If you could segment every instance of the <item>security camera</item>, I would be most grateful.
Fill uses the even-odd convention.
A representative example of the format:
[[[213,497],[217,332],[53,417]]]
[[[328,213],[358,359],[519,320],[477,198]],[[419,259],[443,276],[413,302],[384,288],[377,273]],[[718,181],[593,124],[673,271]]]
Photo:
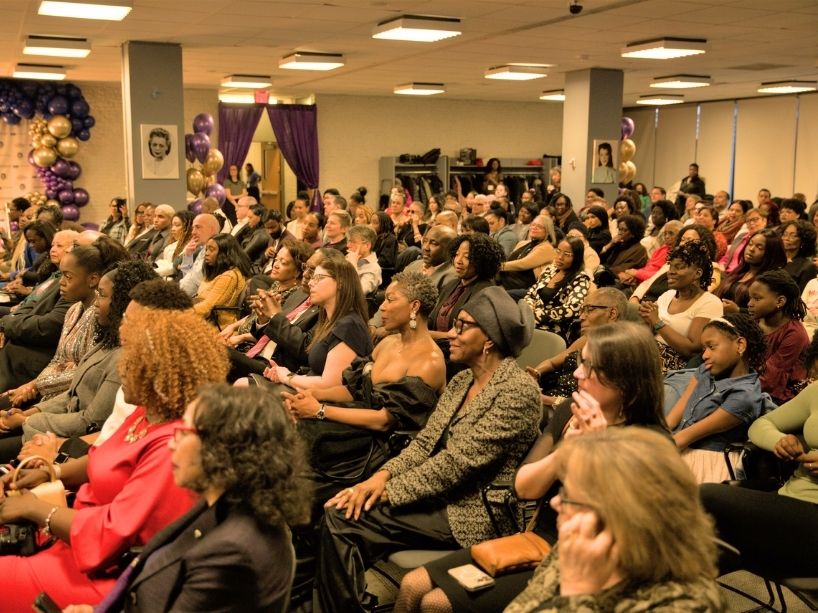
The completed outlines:
[[[581,13],[583,9],[583,5],[579,4],[579,0],[573,0],[569,6],[569,12],[573,15],[577,15]]]

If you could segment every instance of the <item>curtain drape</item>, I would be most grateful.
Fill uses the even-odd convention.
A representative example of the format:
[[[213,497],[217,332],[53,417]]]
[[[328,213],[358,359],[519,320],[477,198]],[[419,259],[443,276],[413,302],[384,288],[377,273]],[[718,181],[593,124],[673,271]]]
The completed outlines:
[[[263,111],[263,105],[249,105],[233,106],[219,102],[219,134],[218,147],[224,158],[224,165],[217,175],[218,182],[222,185],[228,174],[229,165],[238,165],[240,170],[249,150],[254,135]]]
[[[317,108],[313,105],[267,105],[267,110],[278,145],[286,161],[297,177],[301,181],[309,188],[314,190],[311,211],[321,211],[321,195],[318,188],[319,170],[319,161],[317,127]]]

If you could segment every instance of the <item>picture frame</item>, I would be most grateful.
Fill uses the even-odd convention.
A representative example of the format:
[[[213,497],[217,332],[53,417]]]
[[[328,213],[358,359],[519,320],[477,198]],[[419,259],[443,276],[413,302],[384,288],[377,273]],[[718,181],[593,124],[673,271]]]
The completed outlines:
[[[591,184],[618,184],[618,163],[619,141],[608,139],[593,139]]]
[[[166,180],[179,179],[180,175],[178,152],[177,148],[179,145],[177,125],[161,124],[140,124],[142,172],[142,179],[153,180]]]

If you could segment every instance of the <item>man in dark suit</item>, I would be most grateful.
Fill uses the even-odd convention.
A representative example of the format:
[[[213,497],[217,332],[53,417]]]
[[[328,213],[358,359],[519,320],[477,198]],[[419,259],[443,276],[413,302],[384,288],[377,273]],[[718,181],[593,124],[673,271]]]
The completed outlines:
[[[171,225],[175,212],[171,206],[166,204],[159,204],[154,211],[153,234],[145,249],[144,254],[145,259],[152,263],[161,257],[165,248],[171,241]]]

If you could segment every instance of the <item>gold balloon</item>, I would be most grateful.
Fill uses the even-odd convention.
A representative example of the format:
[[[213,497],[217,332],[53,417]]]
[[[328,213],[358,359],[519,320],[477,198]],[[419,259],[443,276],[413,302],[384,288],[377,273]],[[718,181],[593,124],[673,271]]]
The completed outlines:
[[[60,155],[65,158],[71,158],[75,156],[79,149],[79,141],[73,137],[67,137],[59,140],[56,146]]]
[[[49,199],[47,200],[46,200],[45,204],[49,206],[55,206],[53,205],[60,206],[60,204],[58,200],[54,199]]]
[[[635,164],[631,160],[626,162],[621,162],[619,166],[620,184],[627,184],[632,181],[636,174],[636,168]]]
[[[211,174],[213,175],[206,175],[204,178],[204,185],[205,187],[209,187],[217,183],[217,178],[215,174]]]
[[[38,134],[39,135],[35,135],[32,139],[32,144],[33,148],[37,148],[41,146],[42,146],[42,137]]]
[[[40,167],[50,167],[57,161],[57,153],[51,147],[40,146],[34,150],[33,157],[36,165]]]
[[[620,162],[628,162],[632,160],[636,150],[636,146],[634,142],[630,139],[623,139],[620,144]]]
[[[217,149],[211,147],[202,168],[205,175],[214,175],[224,166],[224,159],[222,153]]]
[[[50,147],[54,147],[57,143],[57,139],[50,134],[43,135],[40,140],[43,146]]]
[[[60,138],[65,138],[71,133],[72,125],[70,120],[65,115],[54,115],[47,123],[47,130],[53,137]]]
[[[201,192],[204,186],[205,177],[198,168],[189,168],[186,173],[187,189],[195,196]]]

